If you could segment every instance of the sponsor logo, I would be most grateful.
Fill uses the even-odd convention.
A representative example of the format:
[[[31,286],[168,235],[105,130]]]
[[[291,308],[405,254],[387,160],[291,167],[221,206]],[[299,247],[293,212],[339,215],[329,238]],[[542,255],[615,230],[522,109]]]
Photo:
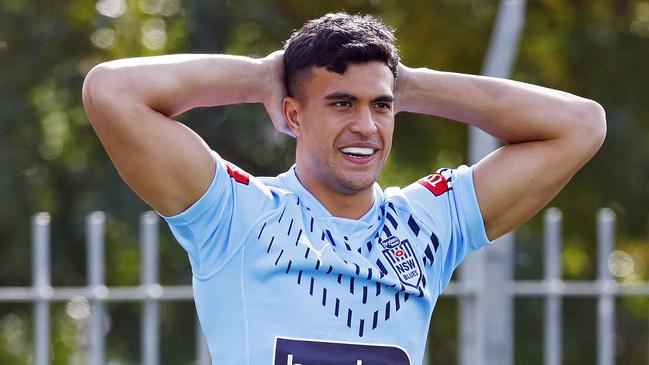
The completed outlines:
[[[225,164],[228,175],[232,178],[237,182],[246,185],[250,184],[249,183],[249,177],[248,173],[244,171],[237,166],[228,161],[224,160],[224,164]]]
[[[418,289],[421,282],[421,278],[422,276],[419,262],[409,241],[405,240],[401,241],[395,236],[390,236],[388,239],[379,242],[384,246],[382,252],[398,276],[401,282],[405,285]]]
[[[275,337],[275,351],[273,365],[411,365],[408,354],[400,347],[389,345],[361,344],[300,339],[294,339]]]
[[[436,196],[440,196],[451,189],[448,181],[446,177],[440,173],[435,173],[422,178],[417,181],[417,182],[425,187],[432,193]]]

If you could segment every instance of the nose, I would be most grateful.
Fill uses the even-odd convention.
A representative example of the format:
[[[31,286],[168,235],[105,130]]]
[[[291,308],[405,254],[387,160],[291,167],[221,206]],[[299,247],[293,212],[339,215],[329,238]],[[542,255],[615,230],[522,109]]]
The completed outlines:
[[[355,115],[350,127],[350,131],[359,134],[363,136],[369,136],[376,133],[377,131],[376,123],[370,107],[364,107],[359,109]]]

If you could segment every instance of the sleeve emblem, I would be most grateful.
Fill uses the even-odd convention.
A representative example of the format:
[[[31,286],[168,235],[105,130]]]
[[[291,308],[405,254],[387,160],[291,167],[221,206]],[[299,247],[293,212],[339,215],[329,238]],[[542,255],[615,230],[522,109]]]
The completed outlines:
[[[224,164],[225,164],[228,175],[232,178],[238,183],[244,184],[245,185],[249,185],[249,174],[235,165],[228,161],[224,160]]]
[[[452,189],[450,182],[450,170],[445,169],[433,174],[429,175],[418,180],[417,183],[421,184],[437,197],[443,194]],[[449,175],[448,179],[445,175]]]

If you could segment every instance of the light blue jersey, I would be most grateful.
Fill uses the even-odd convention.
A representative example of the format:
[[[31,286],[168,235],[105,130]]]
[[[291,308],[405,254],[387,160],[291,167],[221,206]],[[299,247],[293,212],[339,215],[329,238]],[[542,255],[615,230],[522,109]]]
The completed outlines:
[[[473,185],[471,168],[462,166],[455,170],[443,169],[404,188],[389,188],[384,191],[375,183],[373,207],[359,220],[333,217],[298,180],[294,168],[274,178],[255,178],[214,154],[217,162],[214,179],[203,196],[184,212],[165,218],[176,238],[188,253],[192,268],[195,301],[201,325],[214,363],[220,365],[418,365],[422,363],[429,322],[437,298],[449,282],[453,271],[468,253],[488,244]]]

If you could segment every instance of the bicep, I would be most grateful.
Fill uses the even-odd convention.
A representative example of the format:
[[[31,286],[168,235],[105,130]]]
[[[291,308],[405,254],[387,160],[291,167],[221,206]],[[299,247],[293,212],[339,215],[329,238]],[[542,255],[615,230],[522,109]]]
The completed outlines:
[[[181,211],[193,203],[207,188],[214,174],[214,159],[207,144],[191,129],[153,110],[144,104],[126,100],[117,101],[115,95],[106,100],[83,95],[93,127],[117,170],[126,183],[147,203],[154,209],[164,215],[172,215]]]
[[[508,232],[529,219],[542,209],[567,183],[579,168],[588,160],[578,146],[567,139],[557,139],[527,142],[507,145],[493,152],[478,163],[474,169],[474,182],[477,197],[489,239],[494,239]]]

